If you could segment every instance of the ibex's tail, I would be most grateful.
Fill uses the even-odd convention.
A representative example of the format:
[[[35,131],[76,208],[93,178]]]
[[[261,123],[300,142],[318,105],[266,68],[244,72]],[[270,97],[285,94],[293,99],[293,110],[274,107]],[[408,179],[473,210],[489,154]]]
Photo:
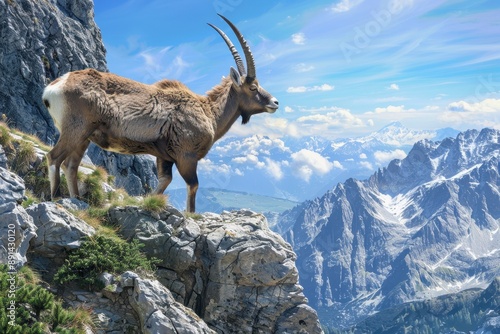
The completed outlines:
[[[44,105],[46,106],[50,114],[54,121],[55,126],[60,130],[64,113],[65,105],[65,100],[64,96],[63,91],[64,86],[69,75],[69,73],[63,76],[56,79],[52,82],[44,89],[42,97]]]

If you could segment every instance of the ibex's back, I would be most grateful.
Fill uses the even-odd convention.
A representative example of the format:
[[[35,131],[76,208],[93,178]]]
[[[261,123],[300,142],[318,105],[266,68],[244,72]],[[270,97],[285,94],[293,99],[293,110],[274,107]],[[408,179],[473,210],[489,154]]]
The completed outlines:
[[[43,99],[58,129],[63,132],[61,126],[64,122],[66,128],[74,128],[83,124],[87,127],[88,139],[104,149],[120,153],[132,154],[147,153],[156,156],[177,153],[172,147],[184,143],[185,149],[190,150],[190,145],[210,142],[214,132],[212,119],[208,119],[206,110],[210,108],[206,97],[196,95],[180,82],[165,80],[153,85],[142,84],[110,73],[102,73],[92,69],[71,72],[53,82],[44,91]],[[200,150],[199,154],[203,156],[208,152],[209,147],[204,151]],[[185,136],[189,137],[190,141],[185,141]]]
[[[172,179],[172,167],[174,163],[188,186],[188,196],[187,211],[194,211],[195,197],[198,182],[196,173],[197,161],[205,156],[215,141],[225,133],[240,115],[246,124],[252,115],[263,112],[274,112],[278,107],[278,101],[261,87],[255,77],[255,67],[251,53],[245,41],[234,25],[224,18],[235,32],[245,52],[247,60],[248,74],[235,48],[223,32],[214,27],[222,36],[232,52],[238,67],[238,72],[232,68],[230,77],[225,79],[205,96],[196,95],[180,82],[164,80],[152,85],[142,84],[119,76],[90,69],[68,73],[48,85],[44,91],[43,100],[61,134],[58,142],[52,151],[47,154],[52,197],[58,196],[59,170],[61,163],[68,180],[68,185],[71,196],[78,196],[76,173],[83,155],[91,140],[106,150],[130,154],[147,153],[157,157],[159,184],[156,192],[162,194]]]

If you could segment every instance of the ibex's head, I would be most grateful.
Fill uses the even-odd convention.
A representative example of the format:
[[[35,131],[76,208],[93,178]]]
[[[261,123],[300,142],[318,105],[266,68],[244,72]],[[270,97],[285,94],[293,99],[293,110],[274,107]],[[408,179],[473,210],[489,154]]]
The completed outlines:
[[[256,74],[254,58],[246,41],[235,25],[226,18],[219,14],[229,25],[237,37],[244,52],[247,65],[247,72],[245,66],[235,47],[225,33],[215,26],[209,23],[222,37],[228,46],[235,60],[238,70],[231,67],[230,72],[230,76],[233,82],[233,86],[239,94],[239,109],[241,113],[243,124],[247,123],[252,115],[264,112],[273,113],[278,109],[278,100],[259,85]]]

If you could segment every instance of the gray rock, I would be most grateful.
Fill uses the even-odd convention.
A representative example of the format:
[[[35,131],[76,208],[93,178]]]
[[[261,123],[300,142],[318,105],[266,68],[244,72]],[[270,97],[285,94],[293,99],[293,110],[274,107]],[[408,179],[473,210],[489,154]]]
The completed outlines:
[[[66,72],[90,67],[106,71],[105,53],[100,31],[93,20],[93,2],[89,0],[53,0],[41,1],[17,0],[15,1],[0,1],[0,74],[0,110],[6,114],[10,125],[26,132],[35,134],[48,143],[55,143],[57,132],[50,117],[41,100],[42,90],[47,83]]]
[[[112,152],[104,151],[92,143],[87,151],[88,156],[94,164],[105,167],[111,175],[115,176],[115,187],[125,189],[131,195],[143,195],[150,192],[156,187],[158,183],[156,163],[152,156],[144,155],[120,155]]]
[[[19,202],[23,201],[25,188],[24,181],[20,177],[4,168],[0,167],[0,204],[12,202]]]
[[[33,222],[32,218],[26,212],[23,207],[13,202],[0,204],[0,232],[1,236],[0,247],[0,263],[12,265],[13,267],[18,268],[25,264],[27,261],[26,257],[31,239],[37,236],[36,231],[37,229]]]
[[[68,212],[62,207],[54,203],[47,202],[33,205],[27,208],[27,212],[33,218],[34,224],[38,227],[37,232],[38,236],[32,240],[32,247],[34,252],[39,256],[50,258],[59,257],[64,255],[64,251],[76,248],[80,246],[82,237],[93,235],[95,232],[94,228],[90,226],[80,219],[77,218]]]
[[[83,210],[87,210],[89,208],[89,204],[87,204],[87,203],[77,199],[78,198],[61,198],[63,199],[59,199],[56,203],[62,205],[65,209],[75,211]]]
[[[296,257],[290,246],[278,235],[268,229],[265,217],[250,211],[226,212],[220,215],[207,213],[197,220],[183,218],[177,210],[169,209],[159,214],[153,214],[135,207],[110,209],[110,219],[112,223],[122,227],[122,232],[126,238],[138,238],[145,246],[143,250],[149,255],[160,258],[162,267],[158,272],[161,283],[173,291],[176,299],[193,310],[212,328],[222,333],[252,333],[256,332],[297,333],[322,333],[316,312],[307,305],[307,301],[298,282],[298,273],[294,262]]]
[[[143,334],[150,334],[162,333],[166,334],[181,334],[214,333],[194,312],[183,305],[175,301],[170,291],[157,281],[137,278],[134,281],[134,290],[132,295],[129,300],[132,306],[139,316]]]
[[[0,144],[0,168],[4,168],[7,169],[7,158],[5,154],[5,152],[2,146]]]

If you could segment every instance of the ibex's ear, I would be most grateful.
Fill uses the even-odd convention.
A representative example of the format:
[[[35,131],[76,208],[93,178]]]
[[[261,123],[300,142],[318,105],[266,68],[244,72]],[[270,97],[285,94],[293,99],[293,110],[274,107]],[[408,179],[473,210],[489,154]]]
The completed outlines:
[[[231,67],[230,70],[230,76],[234,84],[238,86],[241,86],[241,77],[238,71]]]

